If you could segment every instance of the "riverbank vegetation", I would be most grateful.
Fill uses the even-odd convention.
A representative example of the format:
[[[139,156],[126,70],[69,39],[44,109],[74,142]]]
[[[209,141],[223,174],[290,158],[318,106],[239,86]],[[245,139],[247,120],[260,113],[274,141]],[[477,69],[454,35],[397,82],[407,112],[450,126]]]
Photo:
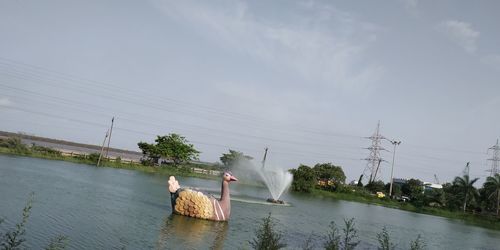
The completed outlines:
[[[500,198],[500,174],[488,177],[482,187],[478,189],[473,185],[478,179],[472,179],[467,175],[455,177],[452,182],[443,184],[441,188],[433,188],[425,186],[423,182],[417,179],[404,180],[404,183],[393,184],[393,195],[389,198],[390,183],[385,184],[381,181],[373,181],[364,186],[359,180],[357,183],[345,184],[345,176],[341,167],[326,162],[326,164],[317,164],[313,167],[301,165],[296,169],[289,170],[293,174],[292,191],[310,193],[316,196],[373,204],[415,212],[462,220],[475,225],[496,229],[500,229],[500,218],[499,214]]]
[[[34,193],[31,193],[26,205],[23,209],[21,222],[17,223],[13,229],[9,230],[7,228],[5,232],[0,232],[0,249],[5,250],[26,249],[25,245],[26,239],[25,240],[26,230],[26,223],[28,222],[28,218],[30,217],[34,199]],[[67,236],[59,235],[49,240],[48,245],[43,249],[50,250],[58,250],[65,249],[67,245],[68,241]],[[0,224],[4,223],[5,218],[0,218]]]
[[[217,177],[210,173],[215,172],[216,174],[220,166],[200,163],[195,163],[187,161],[179,161],[175,164],[164,163],[163,167],[158,164],[153,164],[150,159],[144,160],[140,163],[128,161],[124,161],[119,157],[113,159],[109,158],[102,158],[100,162],[100,166],[107,167],[134,170],[150,173],[165,175],[171,175],[209,179],[216,179]],[[20,138],[16,137],[11,137],[4,139],[0,139],[0,154],[24,156],[46,159],[66,161],[81,164],[96,165],[99,159],[99,153],[81,154],[72,154],[70,155],[64,154],[60,151],[51,148],[40,146],[34,144],[30,145],[23,144]]]
[[[277,229],[277,225],[278,221],[269,214],[267,217],[263,218],[261,223],[255,232],[254,238],[248,242],[253,249],[260,250],[276,250],[288,247],[295,249],[301,249],[308,250],[315,249],[338,250],[354,250],[362,243],[359,239],[358,230],[354,218],[344,219],[342,231],[340,231],[335,221],[330,221],[329,230],[323,235],[311,232],[310,236],[306,238],[301,246],[291,246],[283,239],[287,232],[282,232]],[[406,246],[399,246],[395,244],[395,240],[391,238],[390,234],[385,225],[376,236],[378,243],[377,249],[386,250],[400,249],[421,250],[426,248],[426,243],[420,234]]]

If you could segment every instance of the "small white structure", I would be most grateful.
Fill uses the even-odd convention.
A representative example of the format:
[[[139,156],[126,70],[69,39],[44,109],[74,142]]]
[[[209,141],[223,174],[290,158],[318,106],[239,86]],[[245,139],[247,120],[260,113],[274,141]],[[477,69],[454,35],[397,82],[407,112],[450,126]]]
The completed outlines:
[[[424,189],[427,190],[437,189],[441,189],[444,187],[440,184],[439,184],[428,182],[423,182]]]

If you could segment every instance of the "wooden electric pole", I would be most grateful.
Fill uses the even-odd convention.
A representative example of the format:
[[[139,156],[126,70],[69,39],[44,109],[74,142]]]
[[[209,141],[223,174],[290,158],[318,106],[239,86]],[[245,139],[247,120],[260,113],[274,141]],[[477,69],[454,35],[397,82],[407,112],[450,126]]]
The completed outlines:
[[[98,167],[100,163],[102,155],[103,155],[104,148],[106,140],[108,136],[109,130],[107,130],[105,137],[103,141],[100,153],[97,164],[96,166]]]
[[[268,149],[266,146],[264,156],[262,162],[262,169],[265,167],[265,163],[267,155]]]
[[[114,117],[113,117],[111,122],[111,126],[109,134],[108,142],[105,155],[105,158],[108,158],[108,154],[109,150],[110,142],[112,134],[113,127],[114,121]]]

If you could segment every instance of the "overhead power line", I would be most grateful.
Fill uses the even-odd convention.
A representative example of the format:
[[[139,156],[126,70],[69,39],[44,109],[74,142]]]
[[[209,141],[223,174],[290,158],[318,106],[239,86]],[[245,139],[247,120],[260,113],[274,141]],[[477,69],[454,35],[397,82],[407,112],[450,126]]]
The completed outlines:
[[[0,66],[3,66],[11,76],[16,73],[19,78],[19,74],[24,75],[25,79],[27,77],[38,78],[35,80],[40,80],[40,77],[46,77],[54,81],[63,81],[72,85],[88,87],[93,86],[102,91],[105,90],[110,91],[116,97],[118,93],[133,96],[139,96],[144,100],[155,100],[164,104],[165,101],[180,105],[180,107],[193,110],[197,110],[199,116],[209,113],[213,115],[221,115],[227,118],[235,119],[256,124],[272,124],[277,126],[282,130],[284,126],[289,126],[289,124],[284,124],[276,121],[263,118],[252,115],[239,112],[226,111],[208,106],[192,103],[163,96],[156,96],[152,93],[139,89],[128,89],[118,85],[109,83],[91,80],[75,76],[38,66],[24,63],[9,59],[0,57]],[[337,133],[327,132],[305,127],[301,125],[293,125],[302,132],[326,136],[362,138],[359,136]],[[91,92],[86,91],[88,94],[95,94],[95,91]],[[63,87],[68,88],[67,83]],[[106,98],[107,94],[101,97]],[[131,101],[128,97],[126,101]],[[79,91],[85,91],[83,88]],[[172,112],[176,110],[168,110]]]

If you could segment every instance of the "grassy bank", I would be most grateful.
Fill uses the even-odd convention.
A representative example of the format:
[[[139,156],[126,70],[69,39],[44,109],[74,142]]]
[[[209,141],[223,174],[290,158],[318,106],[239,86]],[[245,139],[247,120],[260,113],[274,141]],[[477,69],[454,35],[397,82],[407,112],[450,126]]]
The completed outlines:
[[[175,167],[171,166],[166,167],[150,166],[146,166],[136,163],[110,161],[108,160],[101,160],[100,167],[108,167],[113,168],[134,170],[148,173],[164,175],[168,176],[171,175],[187,177],[193,177],[207,179],[219,179],[219,177],[206,174],[195,173],[190,170],[194,167],[202,168],[205,167],[198,164],[186,164]],[[75,156],[66,156],[56,153],[37,152],[28,148],[23,150],[0,147],[0,154],[22,156],[53,160],[65,161],[79,164],[96,165],[96,160],[91,158],[86,158]]]
[[[400,202],[386,198],[378,198],[374,196],[352,193],[344,193],[327,191],[325,190],[313,189],[312,195],[316,197],[337,199],[381,206],[412,212],[425,214],[442,217],[462,220],[468,224],[487,228],[496,230],[500,230],[500,218],[475,214],[465,213],[457,211],[451,211],[439,208],[429,207],[417,207],[407,202]]]

